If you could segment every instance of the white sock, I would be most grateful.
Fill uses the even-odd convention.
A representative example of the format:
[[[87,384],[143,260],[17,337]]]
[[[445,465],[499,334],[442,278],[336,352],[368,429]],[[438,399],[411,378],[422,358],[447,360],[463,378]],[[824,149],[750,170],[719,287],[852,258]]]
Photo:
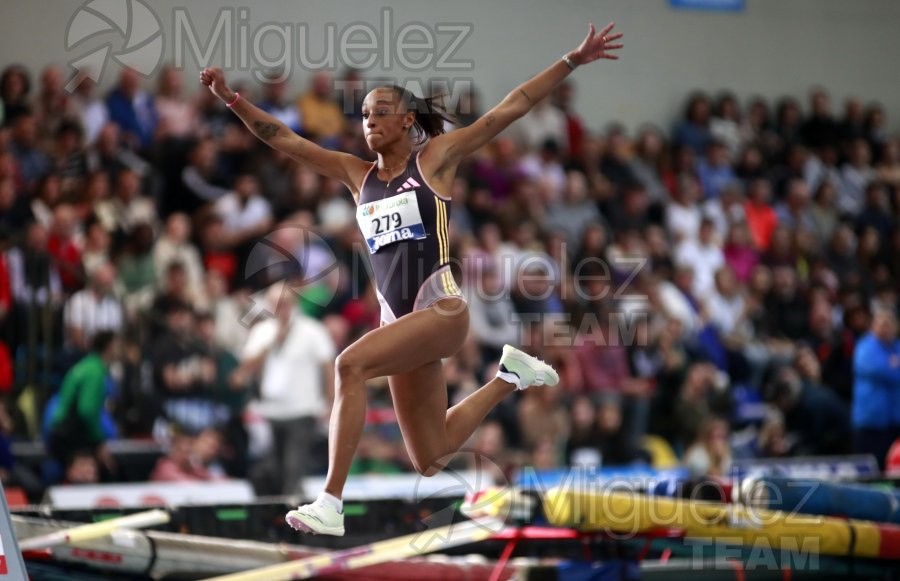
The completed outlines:
[[[317,498],[317,502],[323,503],[333,508],[338,512],[342,512],[343,505],[342,500],[326,492],[322,492]]]
[[[515,374],[510,372],[500,371],[498,370],[496,377],[511,384],[515,385],[517,389],[521,389],[520,378]]]

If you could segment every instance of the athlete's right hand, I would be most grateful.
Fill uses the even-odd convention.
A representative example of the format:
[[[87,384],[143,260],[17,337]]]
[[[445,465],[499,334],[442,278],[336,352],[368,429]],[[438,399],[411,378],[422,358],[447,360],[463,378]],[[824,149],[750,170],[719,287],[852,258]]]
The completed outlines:
[[[229,88],[226,82],[223,71],[219,67],[204,68],[200,75],[201,83],[208,87],[212,93],[225,102],[230,103],[234,101],[235,95],[234,91]]]

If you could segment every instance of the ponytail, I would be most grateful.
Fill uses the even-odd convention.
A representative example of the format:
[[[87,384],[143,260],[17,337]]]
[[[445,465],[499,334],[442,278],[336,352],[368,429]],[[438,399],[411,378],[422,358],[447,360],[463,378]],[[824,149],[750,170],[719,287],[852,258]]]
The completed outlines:
[[[414,140],[417,145],[421,145],[430,138],[444,133],[444,122],[454,123],[454,119],[449,115],[440,103],[443,96],[439,95],[422,98],[416,96],[410,91],[397,85],[390,87],[401,100],[407,110],[415,112],[414,128],[417,135]]]

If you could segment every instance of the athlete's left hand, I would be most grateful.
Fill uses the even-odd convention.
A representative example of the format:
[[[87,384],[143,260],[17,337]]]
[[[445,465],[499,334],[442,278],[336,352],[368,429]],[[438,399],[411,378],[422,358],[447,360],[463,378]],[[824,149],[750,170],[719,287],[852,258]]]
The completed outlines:
[[[577,65],[583,65],[602,58],[605,59],[616,60],[620,57],[614,53],[624,46],[614,42],[623,37],[623,33],[612,33],[615,23],[612,22],[607,25],[598,33],[593,23],[590,24],[589,33],[579,47],[568,55]]]

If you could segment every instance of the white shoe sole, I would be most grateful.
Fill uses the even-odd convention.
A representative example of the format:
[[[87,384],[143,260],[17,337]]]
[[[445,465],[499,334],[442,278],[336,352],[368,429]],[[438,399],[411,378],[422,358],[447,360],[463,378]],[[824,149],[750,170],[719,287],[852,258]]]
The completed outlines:
[[[313,521],[307,522],[302,514],[295,511],[291,511],[286,515],[285,519],[288,525],[295,530],[302,533],[327,535],[336,536],[344,536],[345,532],[343,525],[339,527],[327,527]]]

